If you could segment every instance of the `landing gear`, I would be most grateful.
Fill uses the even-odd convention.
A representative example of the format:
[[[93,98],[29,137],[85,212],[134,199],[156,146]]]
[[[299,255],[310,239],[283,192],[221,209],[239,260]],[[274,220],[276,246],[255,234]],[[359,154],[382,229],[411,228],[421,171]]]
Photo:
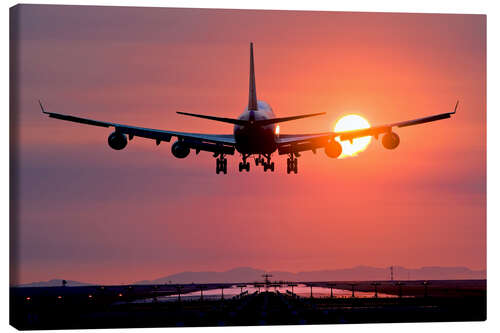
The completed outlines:
[[[216,172],[218,175],[221,171],[222,172],[225,174],[227,174],[227,160],[222,153],[221,155],[220,153],[219,158],[216,159]]]
[[[266,171],[269,170],[272,172],[274,172],[274,162],[271,162],[271,156],[270,154],[266,154],[265,156],[267,161],[265,163],[263,158],[260,158],[261,162],[261,163],[263,166],[264,172],[268,172]]]
[[[298,171],[298,159],[292,154],[290,154],[290,156],[287,160],[287,174],[289,174],[293,171],[296,175]]]
[[[272,163],[265,163],[264,166],[264,171],[265,173],[268,169],[272,172],[274,172],[274,162],[270,162]]]
[[[265,162],[263,156],[262,158],[260,154],[257,159],[256,157],[255,160],[255,165],[258,166],[259,164],[264,165]]]
[[[243,161],[239,163],[239,170],[241,173],[244,169],[245,170],[248,172],[250,171],[250,164],[251,163],[247,162],[247,158],[250,156],[246,154],[243,154],[242,159],[243,157]]]
[[[240,162],[239,165],[239,170],[241,173],[244,169],[245,170],[248,172],[250,171],[250,163],[248,162]]]

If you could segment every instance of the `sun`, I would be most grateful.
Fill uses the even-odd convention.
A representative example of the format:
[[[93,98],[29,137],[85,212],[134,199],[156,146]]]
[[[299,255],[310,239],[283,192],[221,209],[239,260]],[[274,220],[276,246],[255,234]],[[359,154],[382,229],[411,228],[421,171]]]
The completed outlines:
[[[361,116],[354,114],[349,114],[339,119],[335,125],[334,131],[337,132],[349,131],[351,130],[369,128],[370,126],[369,122]],[[340,141],[339,137],[336,138],[337,141],[341,143],[342,149],[342,154],[338,157],[341,158],[356,156],[360,152],[365,150],[371,141],[371,137],[369,135],[368,137],[364,137],[353,139],[352,143],[349,141]]]

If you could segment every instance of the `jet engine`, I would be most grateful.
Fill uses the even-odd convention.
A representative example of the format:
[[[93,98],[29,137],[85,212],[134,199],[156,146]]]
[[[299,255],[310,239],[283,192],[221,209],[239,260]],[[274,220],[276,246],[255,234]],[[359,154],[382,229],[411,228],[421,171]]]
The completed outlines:
[[[173,155],[177,158],[184,158],[188,156],[190,152],[190,150],[189,146],[184,143],[180,141],[177,141],[172,145],[171,150]]]
[[[326,155],[331,158],[337,158],[341,155],[342,151],[342,147],[340,143],[337,141],[334,140],[328,144],[325,148],[324,150]]]
[[[382,143],[385,148],[388,149],[394,149],[398,146],[400,142],[400,138],[399,137],[396,133],[392,132],[385,134],[382,139]]]
[[[108,138],[108,143],[111,148],[115,150],[121,150],[125,148],[127,144],[127,137],[122,133],[116,131],[112,133],[111,133]]]

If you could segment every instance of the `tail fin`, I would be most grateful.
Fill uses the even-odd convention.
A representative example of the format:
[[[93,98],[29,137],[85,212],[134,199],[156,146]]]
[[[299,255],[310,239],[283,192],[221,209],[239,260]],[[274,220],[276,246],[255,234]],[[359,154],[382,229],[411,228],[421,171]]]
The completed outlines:
[[[254,111],[258,110],[257,98],[256,94],[255,75],[254,66],[253,45],[253,43],[250,43],[250,67],[249,88],[249,97],[248,110],[252,110]]]

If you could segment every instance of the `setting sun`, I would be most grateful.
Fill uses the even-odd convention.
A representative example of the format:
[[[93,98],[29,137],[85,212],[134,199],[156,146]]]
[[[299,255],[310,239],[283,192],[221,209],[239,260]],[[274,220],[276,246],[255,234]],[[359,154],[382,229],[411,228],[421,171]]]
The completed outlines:
[[[370,126],[369,122],[361,116],[353,114],[351,114],[343,117],[338,120],[333,131],[337,132],[341,132],[359,129],[369,128]],[[364,137],[353,139],[352,143],[349,141],[341,141],[337,136],[336,140],[341,143],[342,147],[342,153],[339,158],[343,158],[351,156],[356,156],[360,152],[365,150],[371,141],[371,137]]]

